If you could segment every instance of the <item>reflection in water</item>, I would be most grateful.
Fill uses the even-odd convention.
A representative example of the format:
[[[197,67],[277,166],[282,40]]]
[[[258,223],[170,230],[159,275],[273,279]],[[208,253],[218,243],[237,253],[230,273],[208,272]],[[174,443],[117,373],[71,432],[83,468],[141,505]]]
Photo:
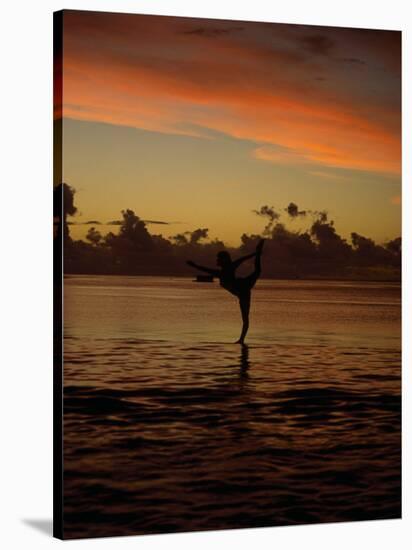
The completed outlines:
[[[240,361],[240,375],[242,379],[247,380],[249,376],[248,371],[250,367],[249,356],[249,346],[245,344],[243,344],[242,346],[241,344]]]
[[[284,310],[276,300],[276,286],[264,290],[275,305],[273,311],[255,308],[249,347],[231,344],[232,320],[224,314],[217,324],[214,313],[222,305],[213,301],[214,289],[192,290],[187,281],[167,282],[145,279],[146,291],[128,281],[88,284],[80,277],[66,288],[64,427],[65,459],[65,536],[74,537],[227,528],[400,517],[400,382],[399,307],[395,304],[393,289],[372,289],[375,302],[392,300],[393,306],[351,306],[352,312],[340,306],[314,306],[301,302]],[[314,300],[321,292],[336,302],[341,290],[333,291],[318,284],[318,288],[304,286],[304,296],[310,291]],[[169,308],[165,321],[163,293],[167,291],[179,305]],[[367,299],[368,289],[354,289],[352,300]],[[198,326],[207,334],[195,334]],[[214,321],[207,326],[208,313]],[[259,286],[255,294],[259,305]],[[233,328],[239,320],[234,316]],[[325,320],[330,315],[329,328]]]
[[[243,374],[246,374],[250,366],[249,359],[249,346],[245,344],[244,343],[241,347],[241,361],[240,359],[241,370]]]

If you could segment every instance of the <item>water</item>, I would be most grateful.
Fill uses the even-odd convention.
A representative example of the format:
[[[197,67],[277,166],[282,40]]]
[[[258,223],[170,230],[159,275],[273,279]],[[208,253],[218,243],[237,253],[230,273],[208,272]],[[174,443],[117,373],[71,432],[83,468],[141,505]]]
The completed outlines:
[[[393,518],[400,517],[400,285],[391,284],[290,281],[259,281],[253,295],[248,346],[233,345],[240,333],[240,317],[236,299],[214,284],[197,284],[186,278],[72,276],[65,279],[64,452],[64,529],[66,538],[300,524],[305,523]]]

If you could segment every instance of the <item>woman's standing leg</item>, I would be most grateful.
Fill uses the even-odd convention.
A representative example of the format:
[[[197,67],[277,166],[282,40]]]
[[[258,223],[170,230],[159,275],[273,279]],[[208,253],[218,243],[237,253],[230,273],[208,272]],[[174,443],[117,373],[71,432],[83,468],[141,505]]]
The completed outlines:
[[[236,343],[243,344],[249,327],[249,314],[250,308],[251,294],[249,291],[239,296],[239,302],[242,318],[242,329],[241,334],[239,339]]]

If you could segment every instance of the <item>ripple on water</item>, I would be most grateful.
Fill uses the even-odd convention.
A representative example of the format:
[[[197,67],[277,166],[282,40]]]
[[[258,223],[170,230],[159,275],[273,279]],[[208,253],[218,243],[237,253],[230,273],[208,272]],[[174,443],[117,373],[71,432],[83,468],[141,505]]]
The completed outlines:
[[[93,353],[82,354],[82,342],[68,341],[66,345],[64,413],[65,453],[65,515],[68,537],[243,527],[395,517],[400,516],[400,402],[399,351],[378,349],[350,350],[340,347],[301,346],[293,354],[287,345],[252,345],[246,349],[214,343],[202,345],[125,339],[97,342]],[[101,360],[110,356],[110,368]]]

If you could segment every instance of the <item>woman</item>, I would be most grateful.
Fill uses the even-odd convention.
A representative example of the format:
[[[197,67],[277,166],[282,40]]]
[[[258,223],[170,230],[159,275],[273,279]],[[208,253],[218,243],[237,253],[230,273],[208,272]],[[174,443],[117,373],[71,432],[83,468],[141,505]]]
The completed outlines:
[[[232,262],[230,254],[226,251],[222,251],[217,254],[217,264],[221,269],[214,269],[201,266],[191,261],[186,262],[191,266],[219,278],[220,285],[238,298],[242,317],[243,324],[241,334],[239,339],[236,343],[243,344],[249,327],[249,314],[251,298],[251,291],[255,284],[261,273],[261,256],[264,243],[264,239],[261,239],[256,248],[256,252],[250,254],[242,257]],[[235,271],[241,263],[255,256],[255,269],[253,273],[246,277],[236,277]]]

